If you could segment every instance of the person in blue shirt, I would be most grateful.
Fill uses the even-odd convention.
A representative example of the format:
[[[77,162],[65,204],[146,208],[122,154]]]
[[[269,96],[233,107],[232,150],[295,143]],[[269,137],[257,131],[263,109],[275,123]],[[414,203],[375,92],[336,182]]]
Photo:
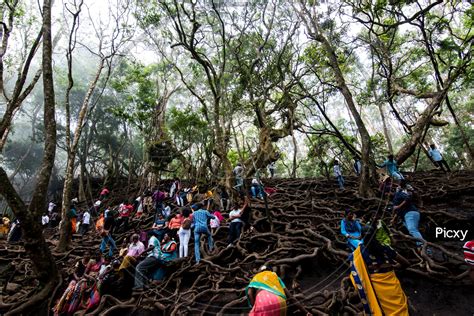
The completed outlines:
[[[200,255],[200,239],[201,235],[207,235],[208,241],[209,250],[212,251],[213,247],[213,242],[212,235],[209,230],[208,225],[208,219],[215,219],[215,216],[209,213],[210,212],[202,207],[204,207],[202,203],[199,203],[194,207],[198,210],[193,213],[191,228],[192,226],[194,229],[194,246],[196,261],[198,264],[201,258]]]
[[[447,163],[443,158],[440,152],[433,143],[430,146],[430,149],[428,153],[430,157],[434,162],[435,165],[445,172],[451,172],[451,171],[448,164]]]
[[[395,160],[393,155],[388,155],[387,160],[385,160],[383,164],[379,167],[381,168],[386,167],[387,172],[390,176],[396,180],[403,180],[404,178],[400,171],[398,169],[397,165],[397,161]]]
[[[355,250],[359,245],[362,241],[362,227],[359,221],[354,218],[354,212],[350,210],[345,210],[345,217],[341,221],[341,234],[346,237],[351,250]]]

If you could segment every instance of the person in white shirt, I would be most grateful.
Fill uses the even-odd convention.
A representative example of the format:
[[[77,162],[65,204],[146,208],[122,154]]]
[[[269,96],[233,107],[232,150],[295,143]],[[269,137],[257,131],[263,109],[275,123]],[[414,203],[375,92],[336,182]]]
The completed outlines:
[[[89,230],[90,226],[90,222],[91,216],[88,210],[87,210],[83,213],[82,222],[80,226],[80,233],[81,235],[85,235]]]
[[[270,178],[273,178],[275,175],[276,165],[275,167],[275,162],[271,162],[268,167],[270,175]]]
[[[428,153],[431,158],[434,162],[434,164],[442,170],[446,172],[451,172],[451,171],[448,164],[447,163],[443,158],[440,152],[433,143],[430,145],[430,149]]]
[[[252,179],[252,184],[251,189],[252,197],[255,198],[258,196],[259,198],[263,199],[263,186],[259,179],[255,177],[255,178]]]
[[[228,247],[232,246],[239,238],[241,233],[242,227],[244,223],[241,218],[242,214],[247,206],[248,202],[247,198],[241,208],[239,208],[237,204],[231,209],[233,209],[229,214],[230,226],[229,228]]]
[[[244,169],[241,163],[237,163],[236,167],[234,168],[233,173],[235,177],[236,185],[233,187],[237,190],[241,190],[241,189],[243,185],[243,175]]]
[[[128,256],[136,258],[137,258],[145,251],[145,247],[143,243],[139,240],[139,235],[137,234],[133,234],[131,238],[131,242],[128,247],[127,257]]]
[[[45,227],[48,225],[49,221],[49,216],[46,214],[45,213],[42,217],[42,226]]]
[[[56,206],[56,205],[52,200],[50,203],[49,201],[48,208],[48,213],[51,214],[55,208]]]
[[[334,175],[338,181],[339,187],[342,190],[344,190],[344,178],[343,178],[340,166],[338,160],[335,160],[334,163],[333,172],[334,170]]]

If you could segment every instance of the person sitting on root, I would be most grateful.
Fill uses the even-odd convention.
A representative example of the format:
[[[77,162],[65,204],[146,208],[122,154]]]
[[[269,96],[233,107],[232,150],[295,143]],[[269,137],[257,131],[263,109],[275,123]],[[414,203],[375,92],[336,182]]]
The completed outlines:
[[[235,243],[239,238],[241,234],[242,228],[244,223],[241,217],[244,211],[248,204],[248,200],[246,197],[244,204],[240,208],[238,204],[234,205],[233,209],[229,214],[229,221],[230,221],[228,241],[228,247],[230,247],[235,244]]]
[[[165,234],[161,244],[161,250],[160,261],[158,267],[154,271],[151,278],[155,281],[160,281],[164,279],[166,272],[165,268],[168,263],[174,260],[178,257],[177,244],[174,240],[172,240],[169,234]]]
[[[385,160],[383,164],[379,166],[381,168],[386,167],[387,172],[393,179],[398,181],[404,179],[403,175],[401,173],[398,169],[397,162],[392,154],[391,154],[387,156],[387,160]]]
[[[89,251],[86,251],[81,259],[76,263],[74,272],[73,273],[70,277],[70,281],[72,280],[76,280],[76,281],[80,280],[83,276],[85,272],[87,267],[89,264],[91,260],[91,255]]]
[[[129,245],[128,244],[127,252],[126,256],[132,257],[136,259],[137,258],[145,251],[145,247],[143,243],[139,240],[139,235],[137,234],[133,234],[131,238],[131,241]]]
[[[195,206],[197,210],[193,214],[192,223],[192,227],[194,228],[194,232],[195,254],[196,264],[201,260],[200,251],[200,239],[201,235],[206,235],[208,239],[209,250],[212,251],[213,247],[213,240],[207,224],[209,219],[213,219],[216,217],[208,212],[204,207],[202,203],[199,203]]]
[[[151,234],[148,243],[148,248],[141,254],[148,256],[136,266],[135,279],[134,286],[133,290],[142,290],[145,286],[145,284],[151,274],[160,263],[161,249],[159,241],[155,235]]]
[[[403,266],[407,267],[410,263],[403,257],[397,253],[390,247],[381,245],[376,238],[376,230],[373,226],[364,238],[365,242],[358,247],[350,256],[351,266],[351,271],[350,278],[354,286],[358,291],[361,298],[365,314],[370,315],[409,315],[407,298],[394,271],[394,267]]]
[[[354,211],[349,210],[345,210],[345,217],[341,221],[341,234],[347,238],[347,241],[351,251],[355,250],[362,241],[362,227],[359,221],[353,217],[355,217]]]
[[[53,309],[54,315],[72,315],[77,311],[81,309],[87,309],[95,306],[98,302],[96,296],[92,295],[97,289],[97,279],[101,268],[104,263],[101,252],[99,252],[94,260],[89,261],[81,278],[71,280],[65,291]]]
[[[275,316],[286,315],[287,309],[287,299],[291,301],[298,309],[306,315],[312,315],[309,311],[296,300],[287,289],[285,285],[275,272],[274,272],[267,266],[262,266],[259,271],[251,280],[245,291],[249,304],[252,309],[249,314],[249,316],[256,316],[260,315]]]
[[[167,231],[168,223],[161,212],[156,213],[156,219],[151,228],[151,229],[150,233],[154,235],[159,239],[157,240],[162,240],[165,233]]]

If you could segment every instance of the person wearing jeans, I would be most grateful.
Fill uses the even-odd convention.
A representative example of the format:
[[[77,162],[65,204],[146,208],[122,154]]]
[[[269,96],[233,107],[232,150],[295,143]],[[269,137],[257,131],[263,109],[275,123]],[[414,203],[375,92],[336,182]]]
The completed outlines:
[[[184,208],[182,211],[183,222],[182,220],[181,226],[178,231],[179,243],[179,256],[180,258],[189,256],[188,255],[188,246],[191,234],[191,229],[192,218],[190,217],[191,211],[189,208]]]
[[[148,249],[144,252],[150,252],[146,258],[138,264],[136,268],[135,277],[134,290],[138,290],[143,289],[148,278],[148,277],[162,262],[160,258],[161,256],[161,249],[159,240],[154,236],[152,235],[148,242]]]
[[[199,203],[195,206],[198,210],[193,213],[192,223],[192,227],[194,227],[194,235],[195,253],[196,263],[199,263],[200,259],[201,259],[200,254],[200,239],[201,235],[207,235],[208,241],[209,250],[213,250],[213,241],[212,236],[207,225],[208,219],[213,219],[216,217],[211,214],[207,210],[203,209],[203,203]]]
[[[259,198],[263,199],[263,186],[260,181],[256,178],[253,178],[252,180],[252,184],[251,189],[252,197],[255,198],[258,196]]]
[[[382,168],[385,167],[389,176],[390,176],[395,180],[399,181],[400,180],[404,180],[404,178],[400,171],[398,169],[397,161],[395,160],[393,155],[391,154],[387,156],[387,160],[385,160],[383,164],[378,167]]]
[[[404,224],[408,231],[410,235],[421,241],[416,241],[417,247],[421,247],[423,243],[422,241],[424,240],[418,228],[419,227],[420,213],[417,211],[410,211],[405,214],[404,219]]]
[[[108,234],[102,237],[102,241],[100,246],[100,250],[103,254],[105,251],[108,243],[110,245],[109,250],[109,256],[112,257],[115,250],[117,250],[117,248],[114,240],[109,232]]]
[[[336,159],[334,162],[333,172],[334,170],[334,175],[336,178],[338,182],[339,188],[342,190],[344,190],[344,178],[343,178],[339,163]]]
[[[242,230],[243,222],[240,217],[241,217],[243,212],[247,206],[247,199],[243,205],[240,209],[237,204],[234,206],[232,211],[229,214],[229,220],[231,221],[229,229],[228,246],[229,247],[235,243],[239,238]]]
[[[103,253],[105,252],[107,245],[108,243],[109,245],[109,256],[111,257],[113,256],[113,252],[117,249],[115,242],[110,232],[114,226],[115,222],[114,217],[112,216],[106,216],[104,220],[104,222],[103,227],[101,232],[102,238],[101,244],[99,250]]]
[[[397,218],[403,219],[404,224],[408,231],[411,236],[417,239],[416,243],[417,247],[421,247],[424,243],[424,239],[419,230],[420,213],[414,204],[412,200],[412,195],[408,189],[408,185],[406,180],[401,180],[400,186],[395,194],[393,201],[394,208],[392,209],[396,212],[390,223],[395,224]],[[428,249],[429,253],[431,251]]]

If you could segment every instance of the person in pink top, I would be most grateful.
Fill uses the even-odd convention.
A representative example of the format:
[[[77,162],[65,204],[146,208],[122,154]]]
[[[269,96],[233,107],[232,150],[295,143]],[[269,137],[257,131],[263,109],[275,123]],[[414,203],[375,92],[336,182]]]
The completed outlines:
[[[101,192],[100,195],[100,200],[106,199],[108,196],[110,192],[107,187],[104,187]]]
[[[224,219],[224,218],[220,212],[219,210],[216,210],[211,213],[215,216],[215,218],[210,220],[211,233],[214,235],[218,227],[220,227],[220,222],[221,224]]]

